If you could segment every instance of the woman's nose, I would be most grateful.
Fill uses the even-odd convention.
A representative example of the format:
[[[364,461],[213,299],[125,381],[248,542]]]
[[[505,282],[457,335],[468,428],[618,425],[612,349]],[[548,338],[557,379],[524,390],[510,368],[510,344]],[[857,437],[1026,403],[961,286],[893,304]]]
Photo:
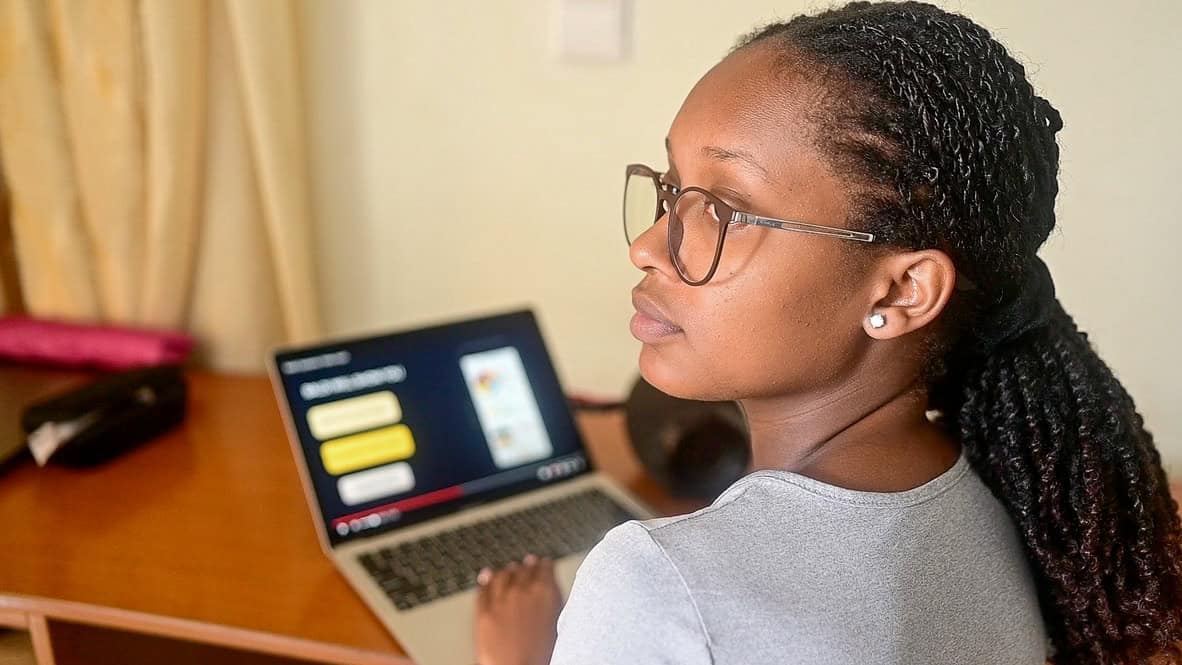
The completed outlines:
[[[629,249],[630,260],[638,269],[645,270],[649,268],[656,268],[663,271],[673,268],[668,256],[668,214],[666,213],[659,218],[656,223],[645,231],[632,242]]]

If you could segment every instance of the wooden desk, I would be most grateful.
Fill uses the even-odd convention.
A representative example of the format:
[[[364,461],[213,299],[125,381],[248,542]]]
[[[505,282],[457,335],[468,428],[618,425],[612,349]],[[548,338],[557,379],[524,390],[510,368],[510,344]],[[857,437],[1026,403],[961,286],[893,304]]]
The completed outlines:
[[[269,383],[262,377],[235,377],[192,373],[190,409],[185,427],[94,470],[37,467],[26,457],[0,471],[0,624],[29,629],[41,663],[102,662],[102,654],[116,652],[109,662],[133,662],[135,653],[149,654],[158,661],[169,646],[182,655],[167,658],[174,665],[185,662],[290,662],[290,658],[336,663],[389,664],[408,663],[400,647],[345,583],[320,549]],[[646,476],[628,446],[621,413],[584,414],[578,419],[596,463],[661,512],[679,512],[696,507],[671,500]],[[260,660],[260,653],[283,657]]]

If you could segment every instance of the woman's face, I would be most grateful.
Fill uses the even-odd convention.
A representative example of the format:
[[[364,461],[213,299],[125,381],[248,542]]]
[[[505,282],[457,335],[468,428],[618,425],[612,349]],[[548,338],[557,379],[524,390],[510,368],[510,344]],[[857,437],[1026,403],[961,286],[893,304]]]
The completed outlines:
[[[644,342],[639,363],[643,377],[665,393],[692,399],[721,400],[802,394],[845,383],[869,341],[861,326],[873,300],[859,288],[861,261],[850,260],[861,249],[844,240],[747,225],[731,225],[716,274],[705,285],[694,287],[683,283],[667,253],[667,215],[631,245],[630,260],[645,273],[633,294],[639,309],[675,324],[672,332],[639,314],[632,328]],[[850,205],[843,183],[813,144],[806,116],[819,98],[817,87],[775,65],[772,51],[756,47],[736,52],[717,65],[693,88],[673,122],[668,135],[668,181],[680,187],[696,186],[706,189],[739,210],[769,217],[848,228]]]

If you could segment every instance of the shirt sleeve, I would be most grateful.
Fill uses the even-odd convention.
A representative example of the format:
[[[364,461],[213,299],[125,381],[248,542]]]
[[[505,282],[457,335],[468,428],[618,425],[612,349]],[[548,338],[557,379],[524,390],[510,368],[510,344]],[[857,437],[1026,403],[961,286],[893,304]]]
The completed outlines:
[[[681,576],[663,550],[645,527],[636,522],[628,522],[613,529],[591,550],[578,569],[568,601],[559,618],[557,642],[550,665],[704,665],[712,662],[708,642],[699,613]]]

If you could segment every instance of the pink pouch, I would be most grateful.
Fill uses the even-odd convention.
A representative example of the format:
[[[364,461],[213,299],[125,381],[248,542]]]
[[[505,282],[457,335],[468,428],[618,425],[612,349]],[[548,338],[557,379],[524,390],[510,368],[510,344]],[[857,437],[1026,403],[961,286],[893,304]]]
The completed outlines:
[[[135,329],[111,325],[81,324],[21,317],[2,317],[0,321],[0,358],[18,362],[69,367],[88,367],[112,370],[181,363],[191,351],[194,341],[190,336],[181,333]]]

